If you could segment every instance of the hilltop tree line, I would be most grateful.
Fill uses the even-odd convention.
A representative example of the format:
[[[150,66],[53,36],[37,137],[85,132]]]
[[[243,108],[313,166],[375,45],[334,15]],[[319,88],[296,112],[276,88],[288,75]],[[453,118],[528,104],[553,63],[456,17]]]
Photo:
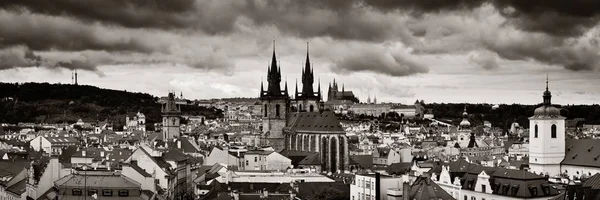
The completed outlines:
[[[533,116],[535,109],[542,105],[500,104],[497,108],[493,109],[494,105],[488,104],[467,104],[466,107],[469,117],[468,118],[472,125],[482,125],[484,121],[488,121],[494,126],[500,127],[507,130],[513,122],[518,122],[522,127],[529,128],[529,117]],[[600,105],[595,104],[593,105],[553,105],[561,110],[561,115],[569,119],[582,118],[578,125],[585,123],[592,124],[600,124]],[[459,124],[462,119],[462,114],[466,104],[454,104],[434,103],[425,105],[425,109],[431,109],[436,119],[445,119],[453,124]]]
[[[161,121],[161,105],[157,102],[159,98],[148,94],[98,88],[93,86],[65,84],[33,83],[15,84],[17,83],[0,83],[0,123],[7,123],[29,122],[42,123],[75,123],[79,118],[87,122],[104,121],[106,120],[115,124],[115,127],[122,127],[125,122],[125,117],[128,115],[132,116],[139,111],[145,114],[147,125]],[[221,110],[194,106],[182,106],[182,112],[185,114],[196,115],[203,115],[210,119],[224,116]]]

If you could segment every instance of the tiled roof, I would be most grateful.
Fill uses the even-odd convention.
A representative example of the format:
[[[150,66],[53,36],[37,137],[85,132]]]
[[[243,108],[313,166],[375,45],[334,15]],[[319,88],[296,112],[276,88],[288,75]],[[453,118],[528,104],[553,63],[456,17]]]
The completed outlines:
[[[20,196],[26,191],[26,183],[27,179],[25,178],[9,187],[6,190],[11,192]]]
[[[564,165],[569,165],[591,167],[600,168],[600,140],[596,139],[573,139],[571,140],[566,140],[565,149],[565,157],[561,164]]]
[[[429,178],[427,177],[419,176],[415,181],[410,187],[409,194],[409,199],[427,199],[427,200],[431,199],[454,200],[454,198],[450,195],[438,185]]]
[[[295,113],[291,114],[291,119],[290,124],[286,128],[299,132],[305,131],[310,132],[322,132],[341,133],[345,133],[342,127],[334,113],[330,111],[325,111],[321,112],[307,112]]]
[[[320,156],[320,154],[318,153],[312,153],[312,154],[306,157],[297,164],[299,165],[321,165]]]
[[[349,164],[354,165],[359,165],[359,166],[364,168],[365,169],[370,169],[373,165],[373,159],[372,155],[349,155]]]
[[[600,173],[596,173],[596,174],[588,178],[583,184],[584,187],[590,187],[592,189],[600,189]]]
[[[185,154],[179,150],[177,149],[171,149],[163,154],[163,158],[166,160],[170,160],[178,162],[181,161],[187,160],[187,158]]]
[[[386,168],[386,172],[389,174],[398,175],[406,174],[405,173],[410,171],[412,166],[412,163],[408,162],[409,163],[394,163],[390,165]]]
[[[139,188],[140,184],[132,180],[121,175],[115,175],[111,172],[107,173],[106,172],[100,173],[93,173],[87,172],[86,175],[80,174],[72,174],[62,178],[55,182],[55,185],[65,187],[79,187],[85,183],[87,187],[110,188],[117,188],[121,189],[130,188]]]

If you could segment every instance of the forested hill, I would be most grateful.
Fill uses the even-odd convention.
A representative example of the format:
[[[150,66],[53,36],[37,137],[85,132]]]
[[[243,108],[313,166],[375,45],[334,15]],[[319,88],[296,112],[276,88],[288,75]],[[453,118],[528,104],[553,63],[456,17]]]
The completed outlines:
[[[19,84],[11,83],[0,83],[0,123],[7,123],[29,122],[58,123],[62,123],[63,119],[70,123],[74,123],[79,119],[86,121],[99,121],[108,120],[118,125],[124,124],[125,115],[132,115],[140,111],[146,115],[148,123],[160,122],[160,104],[157,103],[158,98],[148,94],[98,88],[93,86],[65,84],[33,83],[23,83]],[[181,111],[185,114],[195,114],[204,115],[210,118],[222,116],[222,112],[220,110],[191,106],[183,106]]]
[[[467,104],[466,106],[470,122],[474,125],[482,125],[484,121],[490,121],[492,125],[505,128],[509,128],[513,122],[518,122],[521,126],[528,127],[529,125],[529,117],[533,116],[534,110],[542,105],[501,104],[496,108],[492,110],[493,104]],[[553,105],[556,107],[561,109],[561,115],[566,117],[569,119],[582,118],[582,121],[578,121],[579,125],[584,123],[595,124],[600,124],[600,105],[594,104],[596,105]],[[432,109],[435,119],[450,119],[454,124],[458,124],[462,118],[462,114],[466,104],[455,104],[433,103],[424,105],[426,109]]]

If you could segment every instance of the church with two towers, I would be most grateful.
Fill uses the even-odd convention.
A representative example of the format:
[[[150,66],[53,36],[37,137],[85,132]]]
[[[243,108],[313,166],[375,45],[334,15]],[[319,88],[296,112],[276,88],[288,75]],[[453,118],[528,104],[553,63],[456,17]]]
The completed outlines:
[[[316,164],[322,171],[338,172],[345,169],[348,164],[348,153],[347,138],[343,129],[333,112],[325,110],[319,82],[316,92],[314,88],[314,69],[311,64],[307,45],[307,53],[305,63],[302,68],[302,88],[299,92],[297,83],[293,97],[289,95],[287,83],[284,83],[284,89],[281,88],[281,69],[278,64],[274,46],[273,48],[272,59],[267,72],[267,89],[262,82],[259,98],[262,104],[262,131],[263,145],[269,145],[277,151],[283,150],[304,152],[308,155],[317,155]]]

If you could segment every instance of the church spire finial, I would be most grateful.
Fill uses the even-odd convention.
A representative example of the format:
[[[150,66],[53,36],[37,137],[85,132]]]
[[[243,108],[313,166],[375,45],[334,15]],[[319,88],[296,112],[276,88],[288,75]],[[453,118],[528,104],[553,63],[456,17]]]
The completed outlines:
[[[548,74],[547,72],[546,81],[546,91],[549,91],[548,84],[549,80],[548,82]]]
[[[298,98],[298,82],[296,77],[295,91],[295,98]]]

